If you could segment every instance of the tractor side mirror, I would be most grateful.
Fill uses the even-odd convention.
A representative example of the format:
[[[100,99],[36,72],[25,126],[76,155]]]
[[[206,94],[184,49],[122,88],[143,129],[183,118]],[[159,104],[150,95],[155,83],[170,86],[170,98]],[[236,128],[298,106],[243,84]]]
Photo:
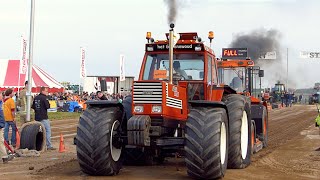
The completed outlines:
[[[264,77],[264,70],[259,70],[259,77]]]

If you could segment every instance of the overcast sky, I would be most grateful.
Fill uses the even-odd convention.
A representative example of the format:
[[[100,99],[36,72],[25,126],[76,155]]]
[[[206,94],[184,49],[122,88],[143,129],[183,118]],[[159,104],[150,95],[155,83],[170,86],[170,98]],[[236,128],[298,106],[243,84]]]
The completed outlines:
[[[147,31],[151,31],[154,39],[165,39],[164,33],[168,32],[167,9],[163,0],[36,0],[34,59],[34,63],[52,75],[59,81],[70,81],[74,83],[79,82],[80,57],[80,46],[85,47],[87,54],[86,59],[87,75],[119,75],[119,54],[125,54],[125,67],[127,76],[138,76],[142,59],[144,54],[145,35]],[[320,82],[320,60],[300,59],[299,54],[300,50],[320,51],[320,22],[320,1],[313,0],[178,0],[181,4],[178,14],[176,25],[176,32],[198,32],[201,38],[205,41],[209,30],[215,31],[214,49],[217,55],[221,55],[221,48],[229,46],[234,34],[241,32],[248,32],[258,28],[276,29],[282,33],[281,44],[283,49],[289,48],[289,75],[294,77],[296,87],[312,86],[316,81]],[[29,30],[30,0],[0,0],[0,59],[19,59],[21,55],[21,41],[20,36],[24,33],[28,38]],[[265,72],[266,76],[273,72]],[[285,50],[282,55],[285,57]]]

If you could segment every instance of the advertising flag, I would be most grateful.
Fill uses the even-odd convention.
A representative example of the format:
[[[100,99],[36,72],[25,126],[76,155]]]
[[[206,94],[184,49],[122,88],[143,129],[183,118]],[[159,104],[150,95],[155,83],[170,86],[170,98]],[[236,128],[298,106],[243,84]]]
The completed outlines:
[[[85,78],[86,76],[85,60],[85,49],[81,47],[80,50],[81,48],[81,57],[80,72],[80,78]]]
[[[125,76],[124,61],[124,55],[120,55],[120,81],[125,81]]]
[[[27,64],[26,51],[27,45],[27,41],[22,35],[22,57],[20,63],[20,74],[26,74],[27,70]]]

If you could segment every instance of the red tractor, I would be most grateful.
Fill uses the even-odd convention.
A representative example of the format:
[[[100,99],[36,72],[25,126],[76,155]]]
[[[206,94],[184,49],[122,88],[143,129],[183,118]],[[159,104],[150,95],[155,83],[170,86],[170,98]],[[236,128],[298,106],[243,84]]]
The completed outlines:
[[[161,162],[166,158],[178,153],[185,158],[188,175],[194,178],[210,179],[223,177],[227,168],[245,168],[250,164],[255,142],[259,139],[266,142],[267,138],[263,138],[263,125],[267,117],[267,113],[263,104],[259,102],[252,102],[252,98],[243,94],[239,94],[229,86],[221,84],[218,77],[219,73],[218,61],[212,49],[204,44],[196,33],[179,33],[180,38],[175,37],[173,30],[174,26],[172,23],[166,40],[155,40],[151,37],[151,33],[147,33],[147,43],[138,81],[133,82],[132,96],[126,97],[122,103],[107,101],[93,101],[87,102],[88,106],[81,116],[77,130],[77,157],[82,171],[90,175],[113,175],[118,174],[124,162],[132,162],[151,163],[156,161]],[[214,37],[213,32],[209,32],[210,44]]]

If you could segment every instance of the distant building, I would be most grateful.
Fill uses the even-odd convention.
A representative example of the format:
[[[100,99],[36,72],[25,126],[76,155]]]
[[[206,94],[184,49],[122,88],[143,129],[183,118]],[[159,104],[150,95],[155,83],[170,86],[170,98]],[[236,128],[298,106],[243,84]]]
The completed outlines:
[[[125,77],[125,81],[119,81],[119,76],[88,76],[84,79],[83,90],[83,91],[91,93],[91,92],[102,91],[106,92],[110,94],[117,93],[127,93],[131,92],[132,85],[134,80],[134,76],[129,76]]]

